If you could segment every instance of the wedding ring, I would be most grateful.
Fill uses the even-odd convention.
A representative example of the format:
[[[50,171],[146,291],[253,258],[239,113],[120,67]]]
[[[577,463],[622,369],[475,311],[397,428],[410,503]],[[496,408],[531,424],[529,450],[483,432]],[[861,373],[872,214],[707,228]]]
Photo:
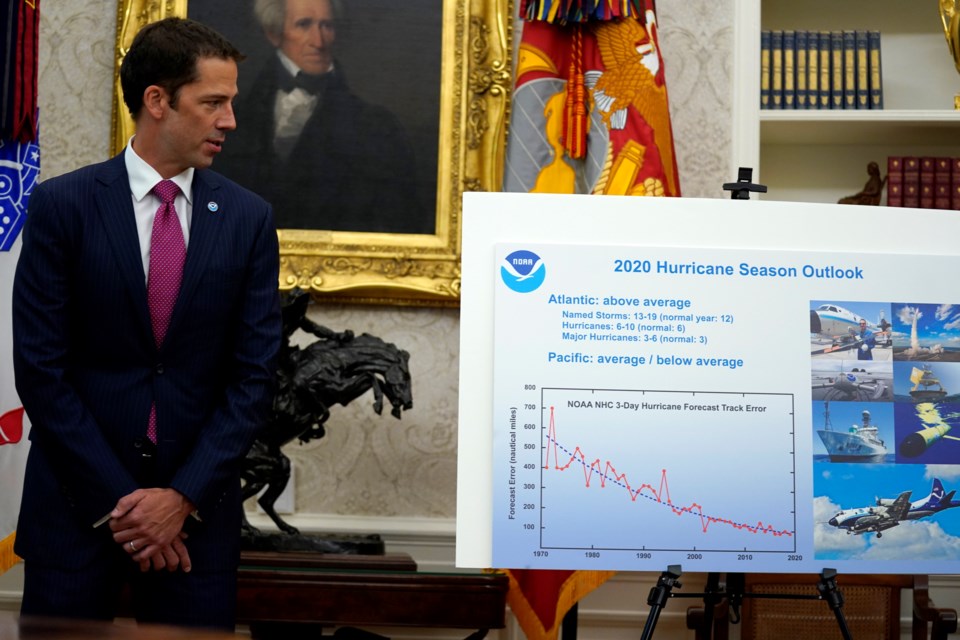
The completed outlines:
[[[131,541],[127,543],[129,547],[132,552],[136,552],[137,549],[136,548],[133,541]]]

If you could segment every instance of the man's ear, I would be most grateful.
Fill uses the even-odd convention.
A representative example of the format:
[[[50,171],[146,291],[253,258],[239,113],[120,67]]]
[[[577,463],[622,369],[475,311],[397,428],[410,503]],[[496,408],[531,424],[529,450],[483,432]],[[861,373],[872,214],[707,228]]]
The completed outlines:
[[[268,41],[276,48],[280,48],[282,41],[282,36],[271,31],[267,29],[264,29],[264,34]]]
[[[162,117],[169,103],[166,91],[161,87],[157,85],[149,85],[144,92],[143,105],[144,109],[153,117],[158,119]]]

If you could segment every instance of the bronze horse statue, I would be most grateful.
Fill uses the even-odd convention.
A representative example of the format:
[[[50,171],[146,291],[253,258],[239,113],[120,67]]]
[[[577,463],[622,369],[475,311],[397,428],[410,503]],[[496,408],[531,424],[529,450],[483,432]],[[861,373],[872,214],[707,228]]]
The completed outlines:
[[[374,396],[373,407],[377,414],[382,414],[384,396],[390,402],[392,415],[399,420],[403,410],[412,409],[411,379],[408,366],[409,353],[366,333],[356,337],[349,331],[338,333],[310,321],[305,315],[309,297],[303,292],[293,292],[283,307],[284,342],[279,358],[276,394],[271,418],[254,442],[244,461],[241,475],[243,483],[242,494],[244,501],[266,488],[257,502],[283,533],[298,534],[298,530],[280,517],[273,506],[290,479],[290,462],[280,448],[296,439],[303,443],[323,437],[331,406],[338,404],[345,406],[371,389]],[[299,328],[319,338],[304,348],[290,345],[290,337]],[[249,523],[244,514],[242,527],[245,535],[256,535],[260,532]]]

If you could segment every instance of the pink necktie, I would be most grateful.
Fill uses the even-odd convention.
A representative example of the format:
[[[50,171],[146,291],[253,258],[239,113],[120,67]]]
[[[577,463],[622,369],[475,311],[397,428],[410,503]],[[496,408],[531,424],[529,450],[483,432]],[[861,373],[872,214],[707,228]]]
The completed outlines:
[[[152,191],[160,200],[161,204],[157,211],[152,231],[147,289],[148,304],[155,341],[158,348],[162,345],[179,291],[186,254],[183,232],[175,210],[174,201],[181,189],[171,180],[163,180],[155,185]],[[153,404],[148,421],[147,436],[153,443],[157,442],[157,431],[156,408]]]

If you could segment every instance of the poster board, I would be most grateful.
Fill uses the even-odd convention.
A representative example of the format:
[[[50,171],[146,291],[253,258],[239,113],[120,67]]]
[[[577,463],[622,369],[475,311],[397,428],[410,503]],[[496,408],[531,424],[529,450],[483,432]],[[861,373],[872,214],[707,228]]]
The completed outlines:
[[[654,570],[680,563],[686,571],[817,572],[827,566],[853,573],[959,573],[960,554],[960,457],[960,430],[950,433],[960,416],[960,334],[960,265],[960,219],[950,212],[772,202],[472,193],[464,196],[457,544],[458,567]]]

